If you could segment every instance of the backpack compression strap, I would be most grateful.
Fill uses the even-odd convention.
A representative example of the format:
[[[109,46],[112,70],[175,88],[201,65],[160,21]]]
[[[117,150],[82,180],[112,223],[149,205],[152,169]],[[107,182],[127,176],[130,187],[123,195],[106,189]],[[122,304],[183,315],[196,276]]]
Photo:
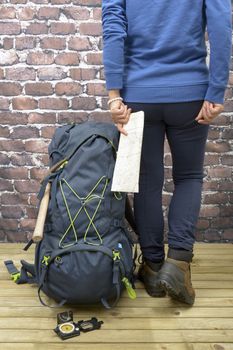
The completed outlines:
[[[12,260],[6,260],[8,261],[4,261],[4,263],[13,281],[18,284],[31,283],[37,283],[34,265],[22,260],[21,261],[22,266],[20,271],[17,269]],[[30,275],[27,274],[29,273]]]
[[[115,259],[114,261],[113,259],[113,283],[115,287],[116,293],[116,297],[112,305],[109,305],[109,304],[106,299],[107,298],[101,298],[101,301],[104,307],[108,309],[110,309],[115,306],[118,302],[121,294],[120,279],[120,261],[119,259]]]

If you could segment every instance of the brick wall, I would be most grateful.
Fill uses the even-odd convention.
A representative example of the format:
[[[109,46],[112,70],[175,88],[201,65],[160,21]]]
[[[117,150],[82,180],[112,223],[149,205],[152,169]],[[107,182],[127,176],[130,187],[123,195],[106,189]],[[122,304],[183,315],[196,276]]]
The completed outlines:
[[[34,227],[38,201],[36,197],[39,186],[39,180],[43,177],[48,165],[47,147],[56,126],[72,121],[79,122],[92,119],[103,121],[111,121],[107,105],[108,96],[106,91],[102,61],[102,51],[101,0],[36,0],[28,2],[24,0],[0,0],[0,139],[0,192],[1,196],[0,241],[25,241],[30,238]],[[206,147],[205,167],[206,175],[203,192],[201,210],[196,233],[198,240],[219,241],[233,240],[233,218],[232,143],[233,131],[232,127],[233,117],[233,72],[226,93],[225,111],[214,122],[211,126]],[[166,226],[167,209],[172,193],[173,185],[171,177],[171,158],[167,142],[165,142],[165,155],[166,178],[164,186],[163,201]]]

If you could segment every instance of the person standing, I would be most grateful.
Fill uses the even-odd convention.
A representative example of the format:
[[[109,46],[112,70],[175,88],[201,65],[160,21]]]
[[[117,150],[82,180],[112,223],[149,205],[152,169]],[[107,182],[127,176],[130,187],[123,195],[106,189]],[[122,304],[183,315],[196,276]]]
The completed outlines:
[[[195,291],[192,285],[190,264],[194,255],[195,231],[200,209],[202,188],[204,175],[203,168],[206,142],[210,123],[224,110],[224,97],[229,77],[232,43],[231,0],[162,0],[102,0],[103,58],[104,70],[109,99],[108,104],[113,121],[120,132],[127,136],[124,126],[129,120],[131,112],[144,111],[144,125],[139,184],[139,192],[134,194],[134,214],[142,255],[142,262],[139,268],[138,277],[144,284],[148,294],[154,297],[169,296],[192,306],[195,300]],[[166,259],[164,248],[164,221],[162,207],[162,191],[164,179],[164,141],[166,135],[172,155],[172,174],[174,185],[174,192],[169,206],[168,219],[168,253]],[[206,28],[210,45],[210,61],[207,65],[207,49],[205,41]]]

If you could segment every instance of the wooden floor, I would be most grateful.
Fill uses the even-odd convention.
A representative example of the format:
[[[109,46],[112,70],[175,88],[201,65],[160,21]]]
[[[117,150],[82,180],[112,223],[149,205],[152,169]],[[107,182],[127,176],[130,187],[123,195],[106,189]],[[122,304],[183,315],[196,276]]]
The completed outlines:
[[[41,305],[38,299],[36,286],[28,285],[17,285],[11,280],[2,261],[12,259],[18,268],[20,259],[24,259],[33,263],[34,255],[34,247],[30,248],[28,252],[22,251],[24,244],[12,244],[0,243],[0,250],[0,343],[0,350],[7,350],[19,349],[28,350],[43,349],[54,350],[78,349],[95,350],[129,350],[133,349],[180,350],[233,350],[233,244],[219,244],[195,243],[195,255],[192,265],[192,279],[196,292],[196,300],[194,306],[190,307],[172,300],[168,297],[162,298],[153,298],[147,295],[141,283],[136,283],[137,298],[131,301],[124,292],[117,307],[111,310],[106,310],[102,307],[79,307],[75,308],[67,307],[51,309]],[[101,329],[88,333],[83,333],[78,337],[63,341],[54,333],[53,329],[56,325],[56,316],[58,312],[71,309],[74,311],[74,320],[88,319],[94,316],[104,321]]]

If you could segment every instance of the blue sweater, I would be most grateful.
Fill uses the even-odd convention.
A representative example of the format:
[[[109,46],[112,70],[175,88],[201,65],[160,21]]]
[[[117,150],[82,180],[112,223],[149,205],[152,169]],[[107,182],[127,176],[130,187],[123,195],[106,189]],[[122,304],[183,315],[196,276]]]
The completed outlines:
[[[222,104],[229,77],[232,43],[232,9],[231,0],[102,0],[103,64],[107,90],[118,89],[125,102],[178,102],[204,99],[213,102]],[[210,45],[210,63],[207,62],[207,47],[205,41],[205,34],[206,28]]]

